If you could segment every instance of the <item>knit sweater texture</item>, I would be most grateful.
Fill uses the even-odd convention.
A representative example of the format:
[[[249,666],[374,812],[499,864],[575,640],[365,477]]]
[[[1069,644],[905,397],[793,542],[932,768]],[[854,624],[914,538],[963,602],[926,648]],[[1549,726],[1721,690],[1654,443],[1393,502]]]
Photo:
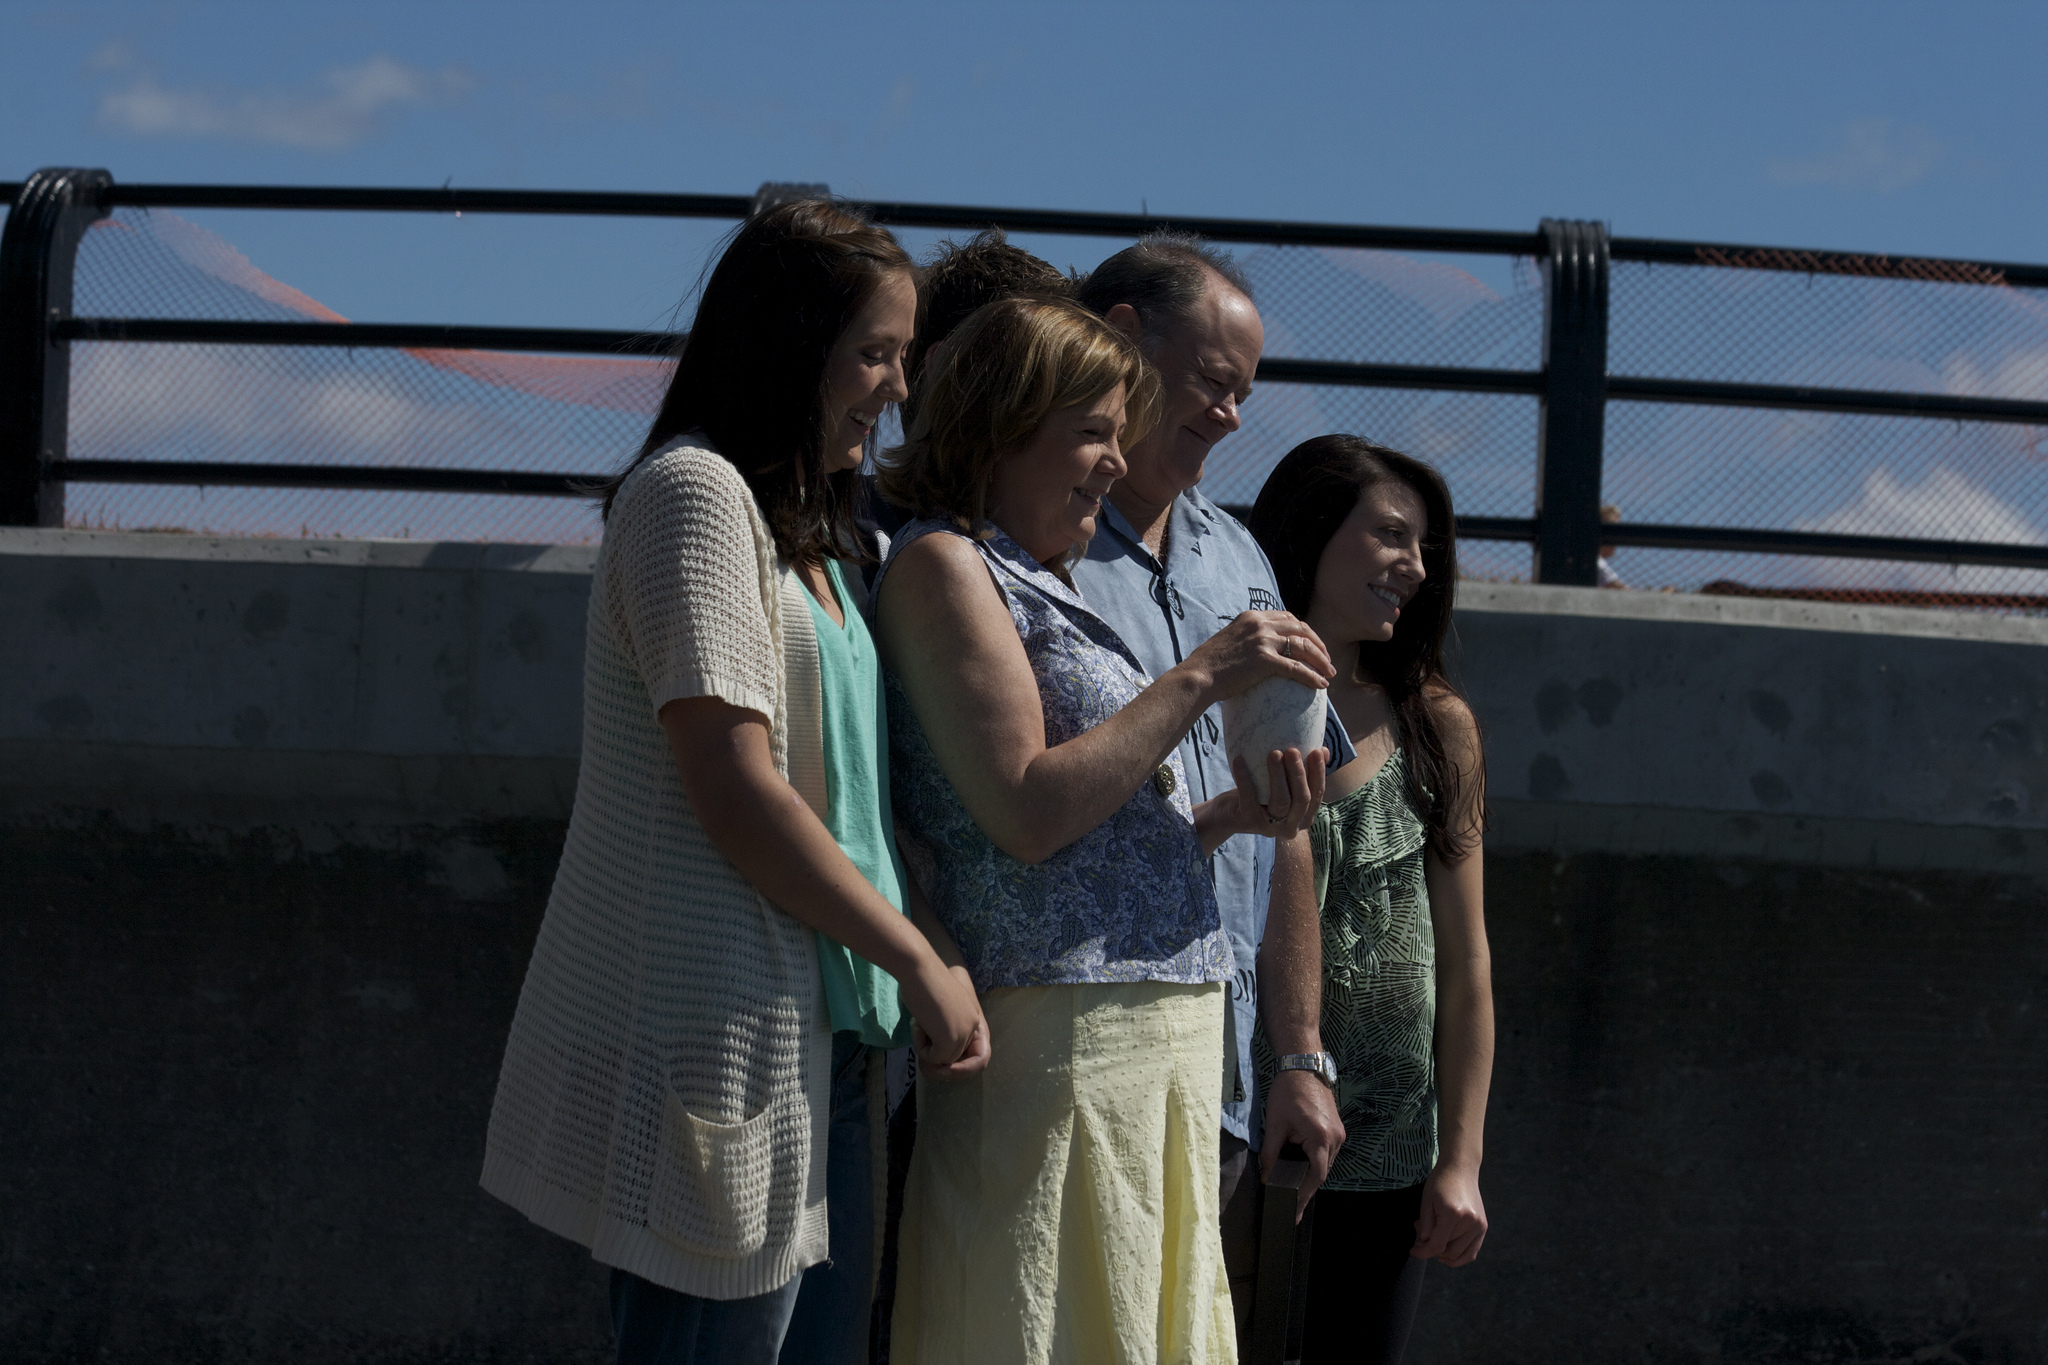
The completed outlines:
[[[669,700],[711,695],[769,718],[774,764],[816,812],[827,810],[817,642],[801,581],[775,554],[771,537],[739,472],[696,434],[643,461],[617,491],[598,560],[588,615],[582,760],[567,841],[506,1046],[487,1139],[482,1186],[544,1227],[588,1247],[596,1260],[684,1293],[727,1300],[769,1292],[828,1255],[825,1172],[832,1042],[812,931],[767,901],[714,847],[693,812],[656,713]]]

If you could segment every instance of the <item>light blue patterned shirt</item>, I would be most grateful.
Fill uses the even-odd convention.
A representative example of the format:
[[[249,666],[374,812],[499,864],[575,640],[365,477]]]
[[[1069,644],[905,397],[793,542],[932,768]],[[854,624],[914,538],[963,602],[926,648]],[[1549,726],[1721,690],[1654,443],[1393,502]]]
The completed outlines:
[[[1233,966],[1178,756],[1164,765],[1172,780],[1145,781],[1108,820],[1038,864],[1026,864],[1001,851],[972,819],[945,775],[897,678],[885,675],[893,807],[907,829],[906,860],[956,941],[978,989],[1015,986],[1146,981],[1201,983],[1229,981]],[[966,537],[950,522],[927,519],[900,528],[876,582],[876,592],[897,554],[928,533],[960,535],[975,545],[1008,606],[1039,687],[1048,747],[1071,740],[1111,717],[1152,682],[1120,639],[1074,592],[1000,531],[984,541]]]
[[[1158,675],[1175,666],[1243,611],[1282,609],[1278,588],[1266,556],[1244,525],[1192,488],[1176,498],[1170,510],[1166,554],[1155,558],[1120,511],[1105,504],[1096,535],[1071,573],[1092,607],[1120,636],[1143,667]],[[1258,1009],[1256,963],[1268,913],[1273,840],[1242,833],[1225,841],[1213,857],[1214,883],[1222,921],[1235,949],[1236,973],[1228,999],[1229,1055],[1236,1061],[1224,1089],[1224,1128],[1256,1146],[1260,1140],[1261,1118],[1251,1064],[1251,1036]],[[1232,789],[1236,783],[1221,738],[1220,706],[1210,708],[1183,739],[1177,756],[1193,783],[1192,799],[1199,803]],[[1333,709],[1326,742],[1332,752],[1331,771],[1356,756]]]

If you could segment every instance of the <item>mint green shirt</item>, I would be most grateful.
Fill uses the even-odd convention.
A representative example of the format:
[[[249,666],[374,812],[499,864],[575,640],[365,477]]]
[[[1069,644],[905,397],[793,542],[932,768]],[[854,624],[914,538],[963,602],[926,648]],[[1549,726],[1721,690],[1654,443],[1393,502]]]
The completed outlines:
[[[823,822],[861,874],[899,911],[904,907],[903,874],[895,842],[889,783],[887,726],[877,655],[861,613],[852,606],[840,563],[828,560],[828,573],[845,622],[841,626],[807,593],[818,642],[821,679],[823,744],[829,807]],[[818,937],[820,966],[833,1030],[859,1032],[867,1045],[885,1048],[901,1047],[910,1042],[911,1019],[903,1013],[895,978],[821,933]]]

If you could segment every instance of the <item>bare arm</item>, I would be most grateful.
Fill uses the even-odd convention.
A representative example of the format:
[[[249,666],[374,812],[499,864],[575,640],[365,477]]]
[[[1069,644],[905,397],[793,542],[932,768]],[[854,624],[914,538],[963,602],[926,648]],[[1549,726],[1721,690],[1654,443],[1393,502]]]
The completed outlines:
[[[1425,867],[1437,952],[1436,1072],[1439,1097],[1439,1159],[1426,1183],[1416,1244],[1410,1254],[1454,1267],[1470,1263],[1478,1254],[1488,1226],[1477,1178],[1483,1157],[1483,1128],[1494,1050],[1494,1029],[1489,947],[1484,923],[1483,862],[1475,816],[1464,855],[1449,863],[1428,852]],[[1475,781],[1479,772],[1477,732],[1461,705],[1455,709],[1460,724],[1446,726],[1446,748]]]
[[[1284,613],[1245,613],[1108,720],[1064,744],[1046,746],[1042,705],[1027,657],[1005,603],[974,546],[953,535],[930,535],[901,551],[883,583],[878,606],[878,638],[884,661],[899,678],[942,767],[972,818],[999,848],[1026,863],[1041,861],[1106,821],[1155,772],[1203,710],[1269,676],[1284,676],[1308,686],[1324,686],[1332,672],[1322,647],[1305,625]]]
[[[709,696],[670,700],[658,713],[690,804],[716,849],[775,906],[893,975],[930,1045],[926,1057],[939,1064],[956,1062],[968,1051],[980,1014],[971,987],[963,989],[918,927],[869,884],[800,795],[773,767],[767,722],[760,714]]]
[[[1321,1052],[1320,1011],[1322,988],[1320,913],[1314,894],[1313,865],[1309,834],[1304,832],[1276,840],[1269,912],[1258,958],[1260,1012],[1267,1037],[1278,1055]],[[1297,1142],[1308,1157],[1310,1172],[1297,1197],[1297,1219],[1326,1176],[1346,1138],[1332,1091],[1312,1073],[1297,1070],[1277,1073],[1268,1097],[1261,1157],[1261,1171],[1269,1172],[1284,1143]]]

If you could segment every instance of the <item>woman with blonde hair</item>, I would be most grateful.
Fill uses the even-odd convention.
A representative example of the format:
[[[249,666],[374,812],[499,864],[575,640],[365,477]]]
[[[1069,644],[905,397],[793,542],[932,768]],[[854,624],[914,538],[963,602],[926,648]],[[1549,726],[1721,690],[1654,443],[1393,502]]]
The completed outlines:
[[[876,583],[895,799],[909,869],[963,954],[986,1016],[993,1059],[981,1075],[920,1091],[920,1125],[902,1222],[892,1356],[896,1362],[1225,1361],[1235,1358],[1233,1315],[1221,1258],[1216,1209],[1223,987],[1234,967],[1209,880],[1207,853],[1233,832],[1300,829],[1312,810],[1300,751],[1269,755],[1274,806],[1259,806],[1241,772],[1239,789],[1194,808],[1174,750],[1208,705],[1276,675],[1321,688],[1331,672],[1316,635],[1287,612],[1247,612],[1156,682],[1074,589],[1066,568],[1094,531],[1105,492],[1125,470],[1120,446],[1152,421],[1157,389],[1134,344],[1075,303],[1026,297],[989,304],[968,318],[929,361],[909,441],[881,466],[883,494],[910,511]]]

